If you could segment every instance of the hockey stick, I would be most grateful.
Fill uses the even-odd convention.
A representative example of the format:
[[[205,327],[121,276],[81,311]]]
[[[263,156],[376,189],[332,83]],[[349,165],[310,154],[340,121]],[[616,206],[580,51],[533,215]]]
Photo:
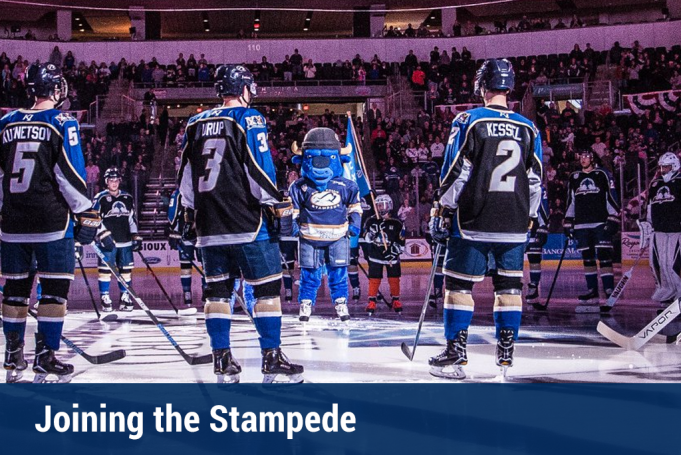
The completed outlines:
[[[646,250],[644,249],[639,252],[639,254],[631,268],[624,274],[622,276],[620,280],[615,287],[615,289],[607,300],[605,305],[601,306],[601,311],[607,312],[611,310],[618,300],[622,294],[628,282],[632,275],[635,268],[643,256],[643,252]]]
[[[537,302],[531,304],[537,310],[546,310],[549,304],[554,290],[558,275],[560,271],[567,249],[570,238],[566,236],[563,249],[560,258],[556,271],[554,275],[547,299],[545,304],[543,305]]]
[[[147,269],[151,274],[155,280],[158,286],[164,295],[166,299],[173,309],[178,316],[183,316],[192,315],[197,313],[197,308],[187,308],[179,310],[173,303],[170,297],[145,257],[141,251],[136,251],[142,260],[145,265]]]
[[[437,269],[439,255],[443,244],[437,243],[435,251],[433,263],[427,286],[427,290],[419,320],[418,328],[416,334],[411,351],[406,342],[402,342],[401,346],[401,350],[410,361],[414,361],[413,360],[418,342],[428,306],[430,293],[431,293],[435,274]]]
[[[91,302],[95,311],[97,315],[98,319],[102,319],[96,303],[92,290],[83,265],[80,257],[77,257],[77,261],[87,288],[90,296]]]
[[[645,327],[632,337],[627,337],[616,331],[600,320],[596,328],[598,332],[610,341],[627,350],[638,350],[667,325],[677,317],[681,312],[681,302],[677,299],[658,315]]]
[[[212,354],[194,357],[190,356],[181,348],[142,300],[135,292],[125,281],[115,268],[107,261],[106,257],[97,244],[93,244],[93,249],[97,255],[116,278],[121,285],[133,298],[141,308],[149,317],[168,340],[188,364],[193,365],[207,364],[212,362]]]

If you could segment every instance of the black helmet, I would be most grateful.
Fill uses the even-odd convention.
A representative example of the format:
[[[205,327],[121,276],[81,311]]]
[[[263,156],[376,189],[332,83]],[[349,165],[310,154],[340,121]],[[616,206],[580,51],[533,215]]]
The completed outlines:
[[[512,91],[515,83],[515,74],[511,63],[505,59],[487,59],[477,71],[475,81],[475,95],[482,96],[482,89],[500,91]]]
[[[214,86],[218,97],[231,96],[240,97],[243,93],[243,87],[248,87],[253,99],[257,96],[256,89],[256,84],[252,73],[245,67],[241,65],[233,65],[222,65],[217,69],[216,76],[216,82]]]
[[[29,94],[37,98],[49,98],[53,100],[57,109],[61,106],[67,98],[68,92],[68,86],[60,68],[50,63],[45,64],[31,64],[26,71],[26,75],[27,89]]]
[[[337,134],[331,128],[319,127],[310,130],[305,136],[302,145],[302,150],[313,149],[336,150],[341,150],[341,144]]]
[[[105,171],[104,178],[105,183],[107,183],[109,178],[110,179],[115,178],[119,179],[121,178],[121,174],[118,168],[116,167],[111,167]]]

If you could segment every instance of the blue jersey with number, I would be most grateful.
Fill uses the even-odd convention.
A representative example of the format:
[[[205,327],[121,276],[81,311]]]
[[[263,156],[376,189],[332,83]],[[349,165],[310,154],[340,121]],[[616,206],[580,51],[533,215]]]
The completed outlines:
[[[190,119],[186,128],[179,179],[183,206],[196,210],[197,247],[237,244],[268,239],[271,222],[268,215],[272,211],[267,207],[283,199],[275,185],[276,178],[275,170],[268,144],[266,119],[257,110],[241,107],[220,107],[202,113]]]
[[[80,132],[77,120],[68,114],[55,109],[41,110],[22,109],[9,113],[0,119],[0,201],[2,218],[1,235],[2,242],[24,243],[35,242],[42,243],[73,237],[72,213],[80,213],[92,207],[87,195],[84,159],[80,144]]]

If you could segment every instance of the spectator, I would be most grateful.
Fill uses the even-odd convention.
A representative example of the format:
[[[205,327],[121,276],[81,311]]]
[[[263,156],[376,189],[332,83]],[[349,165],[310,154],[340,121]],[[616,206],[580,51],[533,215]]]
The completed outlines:
[[[312,61],[312,59],[309,59],[307,63],[305,64],[304,69],[305,78],[309,80],[314,79],[316,75],[316,68]]]
[[[414,71],[412,75],[411,80],[416,89],[425,89],[426,75],[419,64]]]

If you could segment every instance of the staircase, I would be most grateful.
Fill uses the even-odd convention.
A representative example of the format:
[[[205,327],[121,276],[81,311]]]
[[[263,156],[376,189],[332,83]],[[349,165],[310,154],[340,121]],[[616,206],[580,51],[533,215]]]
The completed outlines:
[[[129,86],[127,81],[119,79],[111,82],[107,95],[98,95],[96,100],[91,104],[89,113],[90,117],[90,122],[96,125],[97,132],[105,135],[107,125],[111,122],[126,121],[130,121],[134,119],[136,114],[136,104],[135,100],[129,97]]]
[[[613,106],[613,99],[612,84],[610,80],[595,80],[584,84],[584,90],[585,106],[587,110],[596,110],[604,104],[611,106]]]
[[[167,220],[167,206],[169,199],[176,186],[175,177],[157,178],[150,179],[147,185],[140,213],[139,224],[139,234],[145,239],[154,240],[165,239],[165,228]]]

